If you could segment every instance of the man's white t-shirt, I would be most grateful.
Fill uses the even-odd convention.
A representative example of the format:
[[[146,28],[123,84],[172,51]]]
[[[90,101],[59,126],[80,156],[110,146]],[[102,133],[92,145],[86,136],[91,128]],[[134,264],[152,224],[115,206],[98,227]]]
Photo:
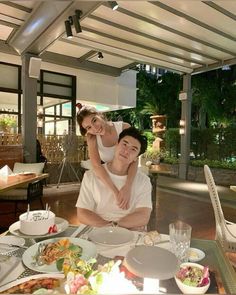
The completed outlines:
[[[122,209],[117,206],[115,196],[99,178],[94,174],[93,170],[88,170],[84,175],[80,190],[79,196],[76,205],[76,207],[87,209],[96,213],[104,219],[108,221],[118,221],[123,217],[131,213],[137,208],[144,207],[152,209],[151,193],[152,189],[149,177],[138,170],[132,185],[130,203],[129,209],[125,210]],[[111,178],[113,182],[119,190],[126,182],[127,176],[121,176],[113,174],[109,171],[105,163],[104,166]]]

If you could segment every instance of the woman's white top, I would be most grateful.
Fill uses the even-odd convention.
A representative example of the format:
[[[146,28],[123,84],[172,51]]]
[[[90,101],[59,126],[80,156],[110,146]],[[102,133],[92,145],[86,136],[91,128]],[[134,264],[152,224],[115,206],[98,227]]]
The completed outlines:
[[[100,135],[96,135],[97,140],[98,150],[100,157],[103,162],[108,162],[112,160],[114,156],[115,149],[115,145],[110,147],[107,147],[103,145],[101,136]],[[116,122],[112,122],[115,128],[117,133],[117,137],[119,137],[119,134],[122,132],[123,128],[123,121],[120,121]]]

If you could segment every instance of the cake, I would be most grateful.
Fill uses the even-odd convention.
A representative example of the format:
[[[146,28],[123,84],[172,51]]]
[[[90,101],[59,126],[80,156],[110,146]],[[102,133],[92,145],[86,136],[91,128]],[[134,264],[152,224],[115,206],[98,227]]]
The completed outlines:
[[[53,212],[45,210],[34,210],[36,211],[32,211],[24,213],[19,216],[20,224],[20,230],[23,234],[32,235],[42,235],[47,234],[54,225],[55,223],[55,215]]]

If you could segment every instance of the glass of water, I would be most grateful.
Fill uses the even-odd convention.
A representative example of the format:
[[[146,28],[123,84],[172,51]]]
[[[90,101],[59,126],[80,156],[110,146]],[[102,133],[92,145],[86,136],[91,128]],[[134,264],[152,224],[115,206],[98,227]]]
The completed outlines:
[[[189,261],[188,260],[188,254],[190,246],[191,237],[191,233],[192,227],[189,225],[181,221],[176,221],[176,222],[169,224],[169,233],[170,239],[171,251],[174,253],[181,263]]]

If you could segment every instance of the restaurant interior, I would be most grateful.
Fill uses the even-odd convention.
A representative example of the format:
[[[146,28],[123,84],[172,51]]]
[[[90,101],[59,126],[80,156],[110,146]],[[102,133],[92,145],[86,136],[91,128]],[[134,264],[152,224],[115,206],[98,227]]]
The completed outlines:
[[[30,1],[0,1],[0,223],[0,293],[32,293],[37,279],[38,289],[56,289],[59,293],[74,294],[205,294],[236,294],[236,246],[235,183],[230,183],[231,188],[216,185],[214,181],[220,177],[206,167],[201,172],[203,182],[197,183],[189,180],[191,112],[191,76],[236,64],[236,39],[235,28],[236,4],[234,0],[197,1],[193,0],[121,1]],[[140,66],[160,77],[166,71],[178,72],[183,78],[182,89],[178,97],[181,103],[180,124],[180,159],[177,169],[162,165],[146,166],[144,161],[140,161],[140,170],[151,178],[152,190],[152,212],[146,231],[139,232],[120,227],[99,227],[85,226],[79,222],[75,205],[86,168],[82,164],[89,158],[86,138],[81,135],[76,122],[77,104],[92,106],[103,113],[136,107],[137,101],[136,75]],[[190,227],[185,261],[172,246],[170,223],[175,227],[181,226],[181,232],[186,237]],[[81,251],[79,260],[70,260],[69,269],[65,262],[68,257],[63,254],[47,264],[44,255],[50,241],[64,250],[72,249],[70,255]],[[200,265],[201,274],[198,283],[186,284],[181,277],[184,266],[180,262],[187,262],[189,269]],[[41,225],[22,230],[23,220],[19,216],[29,219]],[[158,118],[151,118],[154,129],[158,127],[153,122]],[[31,283],[34,287],[27,289],[27,283]],[[46,233],[40,231],[47,227]]]

